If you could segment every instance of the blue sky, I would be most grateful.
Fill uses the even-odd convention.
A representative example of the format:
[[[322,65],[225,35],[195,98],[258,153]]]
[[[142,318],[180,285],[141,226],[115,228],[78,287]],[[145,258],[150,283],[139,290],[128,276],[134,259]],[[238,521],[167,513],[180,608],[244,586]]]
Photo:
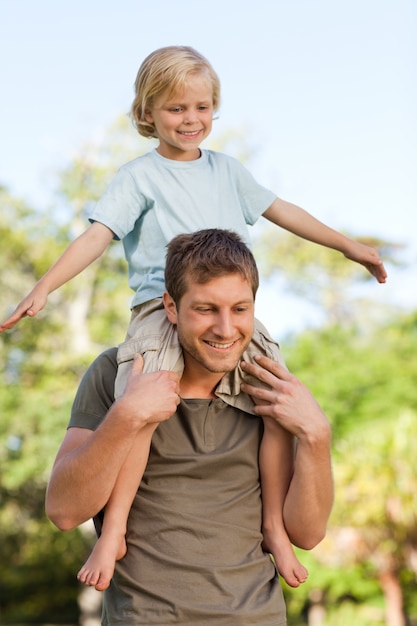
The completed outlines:
[[[56,167],[70,159],[82,142],[100,132],[131,106],[133,83],[139,64],[148,53],[162,45],[183,44],[194,46],[211,61],[222,81],[222,104],[215,132],[243,128],[257,155],[249,167],[258,179],[282,197],[296,203],[337,229],[347,229],[354,234],[371,234],[408,244],[409,272],[399,274],[391,267],[388,285],[369,287],[376,304],[382,301],[417,306],[416,264],[417,260],[417,3],[413,0],[247,0],[212,0],[208,3],[158,0],[148,4],[138,0],[57,2],[50,0],[0,0],[2,23],[0,50],[1,117],[0,122],[0,182],[42,210],[52,197],[51,175]],[[267,314],[266,324],[276,324],[277,332],[305,323],[305,317],[299,312],[279,321]],[[271,310],[271,288],[267,288],[265,306]]]

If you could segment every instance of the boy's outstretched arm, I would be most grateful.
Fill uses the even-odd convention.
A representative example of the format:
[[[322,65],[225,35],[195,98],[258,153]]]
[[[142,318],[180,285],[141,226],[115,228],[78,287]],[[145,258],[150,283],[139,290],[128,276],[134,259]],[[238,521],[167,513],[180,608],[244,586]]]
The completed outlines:
[[[273,203],[263,214],[266,219],[302,238],[341,252],[347,258],[363,265],[376,279],[380,283],[386,283],[387,273],[377,251],[373,248],[353,240],[329,227],[298,206],[277,198]]]
[[[49,294],[70,280],[81,272],[102,254],[115,235],[109,228],[98,222],[94,222],[89,228],[71,243],[56,262],[36,284],[32,290],[18,305],[14,311],[0,326],[0,333],[11,328],[25,316],[33,317],[45,306]]]

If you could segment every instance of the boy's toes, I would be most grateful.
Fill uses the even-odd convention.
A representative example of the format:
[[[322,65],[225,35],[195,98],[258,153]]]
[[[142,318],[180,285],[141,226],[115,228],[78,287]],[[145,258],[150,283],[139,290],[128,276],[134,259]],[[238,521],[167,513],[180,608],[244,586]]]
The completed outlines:
[[[110,584],[110,580],[102,576],[101,576],[94,586],[95,586],[96,590],[101,591],[103,591],[108,588]]]

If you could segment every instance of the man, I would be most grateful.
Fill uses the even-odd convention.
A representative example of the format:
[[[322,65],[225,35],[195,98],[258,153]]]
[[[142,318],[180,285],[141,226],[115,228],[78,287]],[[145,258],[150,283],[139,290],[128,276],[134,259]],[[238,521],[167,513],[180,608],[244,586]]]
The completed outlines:
[[[285,626],[285,606],[274,564],[262,548],[262,509],[258,457],[264,418],[272,419],[297,439],[297,448],[283,509],[285,527],[293,544],[309,550],[324,537],[333,499],[333,488],[330,455],[330,428],[326,417],[308,390],[283,367],[263,355],[252,363],[240,362],[248,381],[259,380],[263,385],[242,384],[242,391],[254,398],[257,417],[231,406],[215,394],[232,388],[231,379],[252,336],[254,324],[254,301],[259,278],[252,253],[233,232],[213,229],[176,237],[168,246],[164,302],[167,318],[176,325],[184,357],[184,371],[180,380],[172,371],[142,375],[142,357],[137,358],[124,395],[114,404],[113,389],[116,372],[115,349],[101,354],[85,375],[75,401],[69,428],[58,453],[48,488],[46,506],[49,517],[60,529],[68,530],[95,516],[96,525],[137,437],[152,442],[149,460],[138,454],[138,468],[147,467],[131,508],[126,534],[127,554],[119,560],[110,586],[104,593],[103,626],[158,625],[179,624],[186,626]]]

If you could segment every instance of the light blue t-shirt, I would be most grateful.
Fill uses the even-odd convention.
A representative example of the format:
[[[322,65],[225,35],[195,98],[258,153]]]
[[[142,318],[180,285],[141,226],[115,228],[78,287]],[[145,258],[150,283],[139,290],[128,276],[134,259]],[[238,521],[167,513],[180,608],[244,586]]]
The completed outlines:
[[[209,228],[229,229],[237,232],[249,246],[250,242],[247,225],[253,225],[277,197],[274,193],[257,183],[249,171],[235,159],[222,153],[201,149],[201,158],[191,161],[177,161],[164,158],[154,150],[122,166],[89,216],[91,222],[98,221],[112,230],[117,238],[122,240],[129,269],[129,284],[135,293],[132,303],[132,307],[162,295],[165,289],[164,274],[166,246],[174,236]]]

